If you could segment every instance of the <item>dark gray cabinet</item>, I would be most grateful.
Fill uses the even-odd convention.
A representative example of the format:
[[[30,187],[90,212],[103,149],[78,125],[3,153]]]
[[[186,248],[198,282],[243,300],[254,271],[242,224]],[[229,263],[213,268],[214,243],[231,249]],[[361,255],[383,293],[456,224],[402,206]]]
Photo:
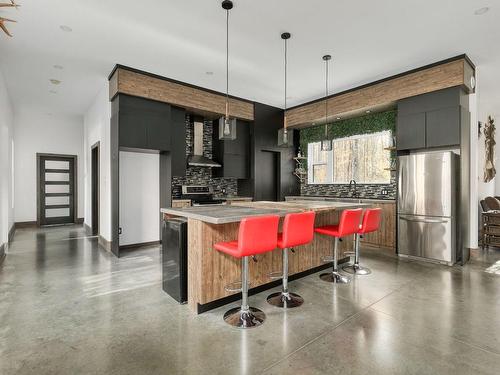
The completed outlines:
[[[426,114],[426,143],[427,147],[439,147],[455,145],[460,145],[460,106],[455,106],[457,107],[446,108],[428,112]]]
[[[250,125],[248,122],[237,120],[237,136],[235,140],[219,140],[218,121],[214,121],[213,142],[214,159],[222,165],[222,168],[213,168],[213,177],[223,177],[243,179],[249,178],[249,171],[250,165],[249,161],[250,143]]]
[[[171,158],[172,176],[185,176],[187,167],[186,146],[186,114],[184,109],[172,107],[171,112],[171,125],[170,123],[171,131]]]
[[[411,150],[441,147],[460,146],[460,133],[462,125],[469,115],[468,106],[468,98],[465,92],[459,86],[401,100],[398,102],[397,141],[397,150]]]
[[[403,150],[425,148],[426,140],[426,135],[425,131],[426,125],[426,118],[425,113],[414,113],[416,114],[402,115],[398,116],[397,125],[397,149]]]
[[[171,140],[171,133],[169,126],[171,119],[171,106],[167,104],[144,99],[120,95],[118,99],[119,103],[119,144],[121,148],[166,151],[170,150]]]

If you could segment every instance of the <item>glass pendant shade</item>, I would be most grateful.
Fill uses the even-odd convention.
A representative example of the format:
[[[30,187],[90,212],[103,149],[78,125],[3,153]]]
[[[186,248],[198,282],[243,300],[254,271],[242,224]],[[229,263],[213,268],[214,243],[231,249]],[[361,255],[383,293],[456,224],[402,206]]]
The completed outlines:
[[[236,118],[227,117],[223,116],[223,117],[219,118],[219,139],[222,140],[235,140],[236,138],[236,128],[237,130],[236,122]]]
[[[332,149],[332,141],[327,139],[321,141],[321,151],[331,151]]]
[[[281,127],[278,131],[278,146],[281,147],[292,147],[293,145],[293,130],[286,129]]]

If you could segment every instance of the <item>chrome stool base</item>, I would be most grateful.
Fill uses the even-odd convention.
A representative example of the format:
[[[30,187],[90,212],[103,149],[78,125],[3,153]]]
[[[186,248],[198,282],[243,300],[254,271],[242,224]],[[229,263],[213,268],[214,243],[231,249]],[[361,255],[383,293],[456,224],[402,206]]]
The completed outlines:
[[[348,273],[356,275],[367,275],[371,274],[371,270],[368,268],[360,266],[360,265],[353,264],[351,265],[346,265],[342,267],[342,270]]]
[[[230,325],[239,328],[245,329],[257,327],[263,324],[266,318],[265,313],[257,308],[249,307],[247,311],[243,311],[240,306],[227,311],[224,315],[224,321]]]
[[[277,307],[284,308],[292,308],[300,306],[303,304],[304,300],[302,297],[294,293],[289,293],[277,292],[272,294],[267,297],[267,302],[272,305]]]
[[[320,277],[323,281],[328,282],[339,284],[347,284],[351,282],[351,280],[349,277],[341,275],[341,274],[335,271],[327,273],[325,273],[321,274]]]

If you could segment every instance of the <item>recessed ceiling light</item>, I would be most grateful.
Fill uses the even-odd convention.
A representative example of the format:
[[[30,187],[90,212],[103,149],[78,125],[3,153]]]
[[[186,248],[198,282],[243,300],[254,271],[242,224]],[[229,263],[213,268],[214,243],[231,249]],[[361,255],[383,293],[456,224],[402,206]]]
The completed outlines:
[[[60,80],[54,79],[50,79],[50,82],[55,85],[59,85],[61,82]]]
[[[208,71],[207,70],[206,75],[212,76],[214,73],[213,71]]]
[[[63,66],[59,65],[55,64],[57,65],[53,65],[53,68],[58,70],[62,70],[64,69]]]
[[[340,120],[341,120],[341,117],[338,117],[335,119]]]
[[[57,94],[57,91],[53,90],[48,91],[52,94]]]
[[[60,28],[62,31],[67,32],[71,32],[73,31],[72,28],[66,25],[61,25]]]
[[[488,12],[490,8],[488,7],[485,7],[475,10],[474,15],[482,15]]]
[[[371,114],[371,110],[366,110],[365,113],[369,114],[370,112]]]

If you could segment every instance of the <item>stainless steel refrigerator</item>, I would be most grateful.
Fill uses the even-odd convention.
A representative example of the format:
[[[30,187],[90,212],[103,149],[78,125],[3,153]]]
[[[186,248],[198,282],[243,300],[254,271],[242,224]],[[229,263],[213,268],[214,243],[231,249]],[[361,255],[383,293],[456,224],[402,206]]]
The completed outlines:
[[[457,155],[449,151],[444,152],[431,152],[406,155],[398,157],[399,173],[398,196],[398,253],[403,256],[422,258],[450,265],[456,263],[457,229],[457,197],[458,177],[457,168],[459,164]]]

